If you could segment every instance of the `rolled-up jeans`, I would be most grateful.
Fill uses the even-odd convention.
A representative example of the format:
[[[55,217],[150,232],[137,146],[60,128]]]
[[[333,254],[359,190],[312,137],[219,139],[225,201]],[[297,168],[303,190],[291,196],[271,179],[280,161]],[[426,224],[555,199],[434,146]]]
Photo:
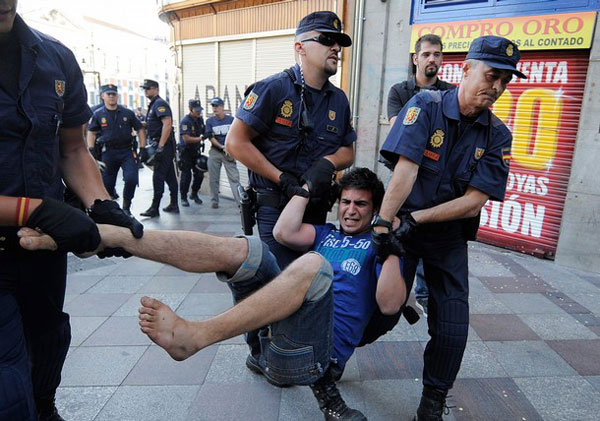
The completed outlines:
[[[330,264],[324,258],[322,264],[316,272],[311,285],[300,308],[285,319],[272,323],[267,330],[262,331],[259,339],[261,352],[257,359],[265,376],[277,384],[310,385],[320,378],[329,367],[333,343],[333,297],[332,280],[333,272]],[[233,294],[234,302],[238,302],[267,284],[281,272],[274,256],[269,250],[268,246],[255,236],[244,237],[248,240],[249,251],[246,259],[235,274],[230,279],[223,273],[217,273],[217,277],[222,281],[227,282]],[[314,294],[315,287],[327,292]],[[310,298],[319,295],[315,300]]]

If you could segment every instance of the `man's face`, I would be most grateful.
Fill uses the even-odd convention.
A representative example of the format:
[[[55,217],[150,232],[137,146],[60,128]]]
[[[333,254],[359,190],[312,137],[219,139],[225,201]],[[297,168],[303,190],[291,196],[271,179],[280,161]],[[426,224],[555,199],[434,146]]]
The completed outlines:
[[[158,88],[154,87],[147,87],[149,88],[144,88],[144,93],[146,97],[146,98],[151,99],[155,97],[158,93]]]
[[[12,29],[14,21],[16,15],[16,11],[18,0],[0,0],[0,34],[10,32]]]
[[[442,63],[443,57],[440,45],[434,44],[425,41],[420,44],[422,45],[418,54],[413,54],[413,62],[416,67],[418,73],[429,78],[436,76]]]
[[[337,42],[333,42],[333,45],[329,46],[323,44],[317,41],[305,41],[300,43],[306,55],[301,55],[302,63],[316,68],[324,72],[328,77],[336,74],[337,72],[339,58],[339,54],[342,48]],[[300,40],[315,39],[321,36],[326,38],[320,38],[328,43],[327,40],[332,40],[327,35],[316,31],[310,31],[300,36]]]
[[[213,113],[215,115],[219,117],[221,117],[224,113],[224,106],[222,105],[212,105]]]
[[[511,72],[507,70],[495,69],[483,62],[479,61],[474,63],[466,62],[463,66],[463,80],[460,85],[464,91],[464,97],[468,105],[479,111],[489,108],[502,94],[511,80],[513,76]]]
[[[367,190],[351,189],[344,189],[341,193],[338,211],[338,218],[340,222],[340,227],[343,232],[347,234],[353,235],[369,231],[374,212],[371,192]]]
[[[193,118],[198,119],[200,115],[200,111],[192,108],[190,108],[190,113]]]
[[[117,105],[118,99],[118,94],[105,92],[106,93],[101,94],[101,96],[105,104],[111,106]]]

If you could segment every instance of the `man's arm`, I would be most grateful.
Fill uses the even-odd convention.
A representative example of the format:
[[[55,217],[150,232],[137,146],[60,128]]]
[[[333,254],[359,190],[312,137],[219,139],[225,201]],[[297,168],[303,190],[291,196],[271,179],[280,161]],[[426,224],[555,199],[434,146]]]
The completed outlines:
[[[87,139],[87,144],[88,148],[93,148],[95,147],[95,143],[97,132],[89,130],[87,132],[87,136],[86,141]]]
[[[66,183],[82,201],[85,207],[89,208],[96,199],[110,200],[110,196],[104,187],[98,167],[94,160],[90,154],[83,138],[84,126],[80,126],[65,128],[61,128],[59,132],[60,142],[60,167],[62,176]]]
[[[137,132],[139,139],[139,147],[141,148],[145,148],[147,143],[147,136],[146,129],[142,126],[141,128],[137,130]]]
[[[271,163],[265,157],[255,146],[251,140],[259,134],[251,127],[236,117],[227,135],[226,142],[226,148],[227,153],[237,160],[244,164],[247,168],[277,184],[280,182],[279,176],[283,173]]]
[[[379,214],[381,218],[388,221],[392,221],[394,217],[398,212],[400,208],[410,193],[412,189],[418,173],[418,165],[404,156],[400,156],[395,166],[393,174],[385,193]],[[384,233],[387,229],[383,227],[375,227],[374,230]]]
[[[410,213],[418,224],[427,223],[448,221],[474,217],[478,214],[489,198],[489,195],[473,187],[469,186],[463,196],[427,209],[419,210]]]
[[[376,292],[376,301],[382,313],[389,315],[396,314],[400,309],[406,300],[406,285],[400,269],[400,258],[394,255],[390,255],[383,264],[378,280]]]
[[[281,213],[273,230],[273,236],[278,242],[293,250],[304,252],[308,251],[314,243],[316,233],[313,224],[301,223],[310,198],[296,195],[291,198]],[[308,188],[305,184],[304,189]]]
[[[185,143],[188,144],[198,143],[202,142],[202,138],[200,136],[196,137],[191,136],[188,134],[183,134],[182,137]]]
[[[350,167],[354,163],[355,153],[354,148],[354,144],[346,146],[342,146],[333,154],[323,157],[327,159],[335,166],[336,171]]]
[[[219,150],[223,150],[226,148],[213,136],[212,135],[209,139],[211,145]]]
[[[164,147],[170,137],[172,128],[172,118],[169,116],[164,116],[166,117],[161,117],[162,125],[161,135],[160,138],[158,147]]]

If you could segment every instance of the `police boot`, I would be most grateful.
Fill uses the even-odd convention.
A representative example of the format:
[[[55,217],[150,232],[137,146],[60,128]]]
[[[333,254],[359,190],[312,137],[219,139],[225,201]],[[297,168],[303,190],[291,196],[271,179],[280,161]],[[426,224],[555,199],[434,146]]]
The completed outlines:
[[[59,414],[55,405],[55,397],[53,396],[49,398],[40,399],[36,399],[36,406],[38,413],[38,421],[66,421]]]
[[[167,207],[163,208],[163,211],[170,213],[172,213],[179,214],[180,212],[177,202],[171,202]]]
[[[446,403],[446,399],[447,391],[426,386],[424,386],[421,399],[416,416],[412,419],[415,421],[439,421],[443,420],[442,415],[446,409],[448,415],[449,412]]]
[[[159,211],[158,209],[160,201],[154,200],[153,201],[150,207],[139,215],[152,218],[154,217],[158,217],[159,215]]]
[[[186,196],[184,195],[182,195],[181,200],[181,205],[184,207],[189,207],[190,205],[188,201]]]
[[[319,404],[320,409],[324,413],[326,421],[346,420],[355,421],[368,420],[359,410],[349,408],[341,396],[339,391],[331,375],[329,369],[323,377],[313,384],[310,387]]]
[[[128,216],[132,217],[132,215],[130,209],[131,205],[131,201],[126,199],[124,199],[122,208],[123,210]]]
[[[202,204],[203,202],[199,197],[197,192],[192,192],[191,196],[190,194],[190,199],[194,201],[197,204]]]

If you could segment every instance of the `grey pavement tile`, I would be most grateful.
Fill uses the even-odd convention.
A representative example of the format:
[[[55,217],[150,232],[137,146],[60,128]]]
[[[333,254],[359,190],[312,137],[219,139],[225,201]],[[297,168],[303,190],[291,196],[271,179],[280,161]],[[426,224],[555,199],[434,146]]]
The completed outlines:
[[[600,339],[595,340],[576,340],[554,341],[548,341],[547,344],[572,366],[580,375],[600,375]]]
[[[403,420],[410,420],[415,415],[420,399],[422,388],[421,379],[403,379],[401,380],[385,380],[363,381],[361,384],[366,408],[365,415],[372,421]],[[444,420],[449,420],[453,419],[451,414],[450,416],[445,416]]]
[[[561,291],[552,291],[544,294],[547,298],[564,311],[569,314],[591,314],[590,310],[577,302],[572,298],[568,295]]]
[[[157,299],[166,304],[172,309],[175,310],[185,298],[186,294],[182,293],[159,293],[155,294],[137,294],[131,295],[127,301],[112,315],[117,316],[138,316],[138,310],[141,305],[140,300],[142,296],[147,295],[153,298]]]
[[[129,385],[198,385],[202,384],[213,360],[217,350],[217,346],[211,346],[200,351],[194,355],[183,361],[175,361],[162,348],[153,345],[149,347],[132,370],[122,384]]]
[[[116,268],[110,275],[129,275],[140,276],[144,275],[149,276],[153,276],[165,265],[161,263],[143,259],[136,257],[131,257],[131,258],[123,260],[119,262]]]
[[[130,298],[131,294],[120,294],[116,293],[98,294],[85,293],[80,295],[75,299],[64,306],[66,312],[73,316],[110,316]]]
[[[596,339],[597,335],[581,323],[569,315],[564,314],[522,314],[518,316],[535,332],[543,339],[547,340],[574,339]]]
[[[540,264],[541,262],[532,261],[535,265],[532,271],[550,285],[555,288],[565,293],[591,292],[590,293],[598,292],[597,288],[589,282],[576,275],[574,270],[569,268],[563,267],[554,263],[546,264]]]
[[[280,410],[281,390],[264,382],[250,385],[244,384],[206,384],[202,385],[193,403],[189,408],[186,420],[193,421],[242,420],[276,421]]]
[[[56,406],[61,416],[67,420],[88,421],[94,420],[97,415],[116,390],[117,386],[111,387],[59,387],[56,394]]]
[[[189,293],[225,293],[232,294],[229,288],[225,282],[219,281],[214,273],[207,273],[201,275],[199,280],[194,287]]]
[[[171,275],[157,275],[152,278],[136,292],[143,294],[164,293],[182,293],[186,294],[190,292],[200,277],[199,275],[184,273],[183,274]]]
[[[233,233],[233,235],[242,234],[241,227],[239,222],[237,226],[229,223],[211,223],[205,230],[205,232],[209,232],[213,233],[222,232]]]
[[[65,294],[64,305],[65,305],[71,302],[77,298],[80,294],[67,294],[69,293]]]
[[[106,259],[101,259],[96,256],[91,256],[87,258],[80,258],[72,254],[68,254],[67,259],[67,272],[69,275],[74,274],[79,274],[89,276],[106,276],[116,269],[118,264],[118,260]]]
[[[589,282],[595,286],[599,288],[600,288],[600,275],[596,275],[590,274],[588,275],[580,275],[581,278]]]
[[[178,308],[177,313],[182,316],[199,315],[211,316],[219,314],[227,310],[233,306],[233,300],[231,294],[224,293],[220,294],[216,293],[190,293],[185,298]]]
[[[85,346],[100,346],[123,345],[150,345],[151,342],[147,335],[141,332],[138,323],[138,317],[110,317],[80,345]]]
[[[131,294],[136,292],[148,282],[150,281],[150,277],[146,275],[138,276],[129,275],[125,276],[119,275],[110,275],[98,282],[86,292],[93,293],[126,293]]]
[[[376,342],[356,350],[356,355],[360,372],[361,380],[395,379],[420,377],[423,367],[423,360],[418,356],[422,355],[422,346],[417,342]],[[385,364],[381,363],[385,360]]]
[[[540,340],[539,336],[517,316],[512,314],[472,314],[470,317],[470,325],[478,334],[483,341],[507,341],[530,340]]]
[[[81,294],[85,292],[106,276],[104,275],[84,275],[77,273],[73,274],[69,274],[67,277],[66,292],[68,294]]]
[[[85,317],[73,316],[70,317],[71,331],[71,346],[78,346],[92,334],[108,317]]]
[[[500,264],[486,253],[472,253],[469,249],[469,272],[477,277],[482,276],[514,276],[510,270],[510,269]]]
[[[339,382],[347,382],[360,381],[360,371],[358,366],[358,362],[357,357],[355,352],[349,359],[346,363],[342,377]]]
[[[553,313],[564,314],[563,310],[547,298],[546,295],[538,293],[507,293],[503,294],[497,294],[495,297],[509,307],[512,313],[518,314]]]
[[[237,383],[252,384],[251,389],[256,384],[267,383],[262,375],[251,372],[246,366],[245,363],[249,350],[247,345],[218,345],[218,348],[205,380],[205,384],[212,383],[225,383],[230,384]]]
[[[127,375],[147,348],[146,346],[115,346],[113,347],[85,347],[71,348],[68,355],[63,368],[61,386],[104,386],[119,385]]]
[[[168,385],[170,386],[120,386],[97,416],[96,421],[131,420],[167,420],[171,421],[184,420],[190,406],[198,392],[199,386]]]
[[[600,293],[572,293],[568,295],[575,301],[585,307],[590,311],[595,314],[600,316]]]
[[[519,293],[544,292],[549,289],[549,285],[544,282],[543,280],[532,275],[528,275],[523,277],[514,276],[508,277],[498,277],[480,276],[479,278],[482,283],[487,286],[490,291],[494,293]]]
[[[503,367],[510,377],[533,377],[556,376],[568,376],[577,374],[573,368],[545,343],[541,341],[501,342],[490,341],[485,343],[489,349],[493,352],[495,358]]]
[[[476,296],[469,300],[469,308],[470,314],[508,314],[512,312],[506,305],[496,298],[496,294],[491,293],[485,294],[481,294]]]
[[[467,342],[467,344],[458,375],[459,378],[484,378],[507,377],[507,373],[506,372],[496,359],[494,355],[483,342]]]
[[[518,378],[514,380],[544,419],[556,421],[589,420],[598,420],[600,412],[600,393],[580,377],[548,377],[544,378]]]
[[[585,376],[587,377],[583,377],[593,386],[594,386],[597,391],[600,392],[600,376]]]
[[[456,406],[453,412],[457,420],[484,420],[488,421],[525,420],[529,421],[542,420],[540,415],[512,379],[508,378],[484,378],[480,379],[457,379],[451,392]]]

